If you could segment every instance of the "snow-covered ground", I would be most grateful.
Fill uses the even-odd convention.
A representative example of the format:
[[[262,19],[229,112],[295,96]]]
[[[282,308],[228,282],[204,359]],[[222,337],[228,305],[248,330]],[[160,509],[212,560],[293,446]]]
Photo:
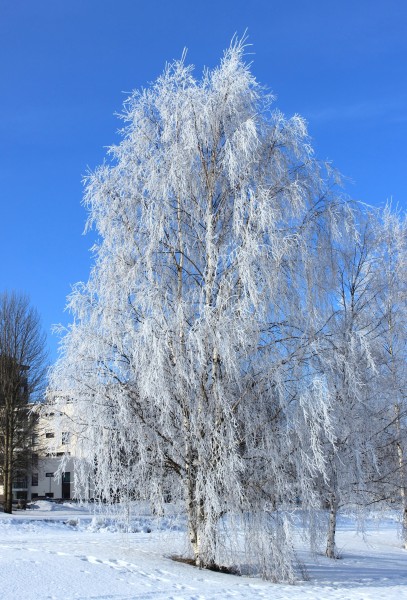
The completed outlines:
[[[109,600],[203,600],[231,598],[235,599],[312,600],[407,600],[407,551],[402,551],[396,521],[391,518],[368,522],[366,539],[355,533],[356,525],[351,519],[341,518],[338,534],[338,544],[342,556],[341,560],[331,561],[322,556],[316,558],[302,553],[311,581],[301,582],[293,586],[269,583],[257,579],[217,573],[202,570],[171,560],[169,554],[183,552],[183,536],[174,523],[167,519],[157,525],[146,515],[136,520],[131,534],[121,533],[104,517],[94,518],[84,509],[72,504],[59,505],[39,501],[35,510],[17,511],[12,515],[0,514],[0,599],[5,600],[23,599],[50,600],[88,599]]]

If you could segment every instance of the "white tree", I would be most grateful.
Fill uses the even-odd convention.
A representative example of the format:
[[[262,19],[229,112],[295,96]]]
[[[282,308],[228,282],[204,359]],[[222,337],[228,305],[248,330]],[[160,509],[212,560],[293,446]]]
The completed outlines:
[[[336,286],[328,309],[325,335],[315,358],[327,380],[332,397],[331,412],[334,437],[334,446],[328,438],[326,446],[327,480],[320,478],[319,485],[323,502],[329,509],[329,518],[327,532],[326,555],[331,558],[337,557],[335,538],[337,515],[339,508],[351,505],[364,509],[372,500],[372,481],[378,478],[378,446],[383,425],[383,400],[380,393],[381,381],[379,370],[384,329],[384,319],[377,300],[383,290],[381,251],[380,239],[377,235],[377,215],[365,211],[355,213],[354,236],[345,237],[332,247],[332,251],[335,255],[335,276]]]
[[[89,212],[88,227],[95,227],[101,239],[94,249],[94,265],[88,283],[77,285],[68,302],[75,318],[63,340],[61,356],[52,373],[52,387],[71,398],[84,476],[96,472],[96,496],[106,501],[149,497],[158,511],[166,493],[185,503],[189,539],[195,562],[207,568],[228,560],[238,566],[249,561],[260,565],[264,577],[292,580],[292,547],[285,509],[300,495],[306,508],[319,502],[312,480],[325,469],[320,439],[329,429],[328,407],[331,399],[324,378],[315,374],[311,360],[324,324],[319,308],[330,286],[332,265],[331,242],[341,227],[346,229],[348,213],[344,203],[334,196],[335,177],[328,166],[315,161],[304,121],[298,116],[288,119],[270,108],[273,98],[260,87],[243,58],[244,44],[235,40],[225,54],[219,67],[196,79],[184,59],[168,65],[160,78],[146,90],[134,92],[125,103],[123,141],[109,150],[113,160],[88,176],[85,199]],[[234,552],[236,530],[243,531],[247,556]]]
[[[379,304],[384,323],[384,331],[381,340],[382,351],[380,366],[381,387],[380,392],[383,403],[383,417],[381,466],[380,475],[377,479],[378,487],[377,493],[379,497],[389,497],[393,502],[400,496],[402,512],[402,533],[403,545],[407,549],[407,447],[406,443],[407,431],[407,226],[407,216],[391,210],[391,206],[387,205],[377,221],[377,235],[380,240],[381,253],[380,272],[382,283]]]

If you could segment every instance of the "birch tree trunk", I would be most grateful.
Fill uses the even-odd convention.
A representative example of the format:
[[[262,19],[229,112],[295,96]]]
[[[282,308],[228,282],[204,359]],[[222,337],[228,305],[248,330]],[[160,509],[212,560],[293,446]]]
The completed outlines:
[[[335,541],[337,520],[338,502],[336,495],[333,491],[330,495],[328,500],[329,504],[329,515],[327,537],[327,544],[325,553],[327,557],[333,559],[337,558],[336,544]]]
[[[395,412],[395,420],[397,436],[396,443],[398,463],[399,481],[401,505],[402,517],[402,540],[404,548],[407,549],[407,471],[406,458],[405,456],[401,430],[401,413],[400,406],[398,403],[394,406]]]

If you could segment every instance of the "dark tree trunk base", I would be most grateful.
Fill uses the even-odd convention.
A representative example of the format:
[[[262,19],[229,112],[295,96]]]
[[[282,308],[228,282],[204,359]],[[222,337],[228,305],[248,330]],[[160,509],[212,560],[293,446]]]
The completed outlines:
[[[193,558],[184,557],[176,555],[173,555],[169,557],[174,561],[183,563],[194,567],[221,573],[235,575],[240,575],[239,570],[235,567],[228,567],[223,565],[219,565],[213,564],[214,565],[203,566],[199,567]]]

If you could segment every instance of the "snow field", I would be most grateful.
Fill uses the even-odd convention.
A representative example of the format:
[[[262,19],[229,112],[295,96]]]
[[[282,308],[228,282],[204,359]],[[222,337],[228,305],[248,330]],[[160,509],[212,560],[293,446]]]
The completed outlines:
[[[86,510],[75,505],[60,506],[43,502],[38,510],[16,511],[14,515],[0,515],[0,576],[2,600],[24,599],[29,600],[218,600],[226,599],[321,600],[407,600],[407,553],[401,549],[396,520],[390,518],[368,522],[365,537],[356,534],[356,523],[348,518],[341,518],[338,533],[338,544],[342,556],[340,560],[332,561],[322,556],[312,557],[303,546],[299,548],[299,555],[306,567],[310,579],[292,586],[265,582],[257,579],[204,571],[169,559],[170,554],[182,553],[185,549],[184,534],[177,528],[172,528],[170,521],[162,521],[159,527],[146,515],[137,519],[134,528],[137,533],[125,534],[114,528],[113,521],[100,517],[93,517]]]

